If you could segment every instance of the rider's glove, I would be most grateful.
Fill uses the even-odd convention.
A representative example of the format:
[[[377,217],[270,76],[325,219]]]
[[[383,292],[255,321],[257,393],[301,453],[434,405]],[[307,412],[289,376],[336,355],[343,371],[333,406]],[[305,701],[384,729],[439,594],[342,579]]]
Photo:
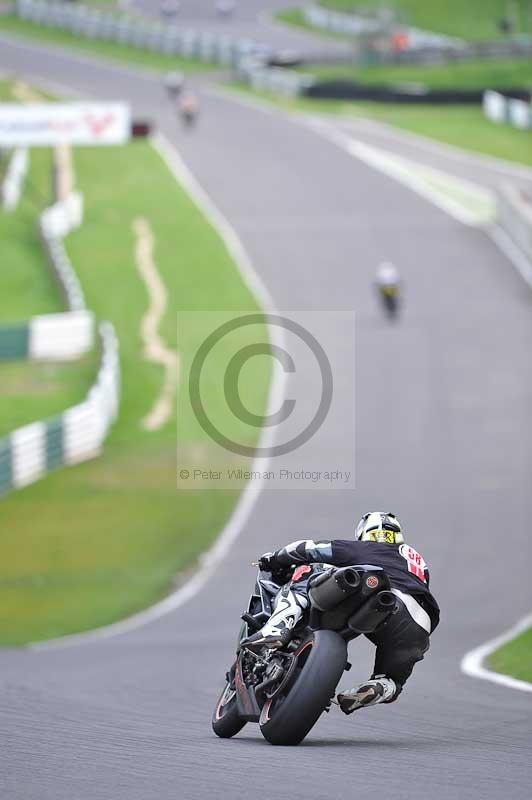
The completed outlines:
[[[277,559],[276,558],[275,553],[270,552],[263,554],[259,559],[258,564],[260,570],[264,571],[271,572],[275,571],[278,567]]]

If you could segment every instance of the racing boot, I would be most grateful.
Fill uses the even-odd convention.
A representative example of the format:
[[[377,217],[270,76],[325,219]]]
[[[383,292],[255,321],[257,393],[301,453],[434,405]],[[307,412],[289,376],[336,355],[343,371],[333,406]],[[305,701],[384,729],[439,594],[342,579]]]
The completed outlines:
[[[273,612],[269,620],[259,631],[243,640],[241,646],[252,650],[259,649],[264,646],[272,649],[286,646],[291,641],[293,629],[300,619],[308,601],[306,597],[293,591],[285,586],[276,598]]]
[[[337,696],[338,703],[342,711],[346,714],[350,714],[361,708],[374,705],[385,702],[391,702],[395,697],[397,693],[397,686],[393,680],[384,676],[378,676],[374,679],[370,679],[359,687],[339,693]]]

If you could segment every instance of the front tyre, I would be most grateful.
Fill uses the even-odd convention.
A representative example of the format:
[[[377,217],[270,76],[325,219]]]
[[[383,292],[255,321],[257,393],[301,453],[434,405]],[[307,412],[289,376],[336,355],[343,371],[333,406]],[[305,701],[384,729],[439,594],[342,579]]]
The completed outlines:
[[[237,709],[236,691],[229,682],[228,682],[217,703],[212,718],[212,727],[215,734],[221,738],[230,738],[236,734],[243,728],[246,723],[239,715]]]
[[[294,679],[287,688],[267,700],[262,709],[259,722],[261,731],[266,740],[275,745],[297,745],[304,739],[330,702],[347,663],[347,646],[345,641],[333,631],[322,630],[316,632],[300,646],[296,654],[298,660]]]

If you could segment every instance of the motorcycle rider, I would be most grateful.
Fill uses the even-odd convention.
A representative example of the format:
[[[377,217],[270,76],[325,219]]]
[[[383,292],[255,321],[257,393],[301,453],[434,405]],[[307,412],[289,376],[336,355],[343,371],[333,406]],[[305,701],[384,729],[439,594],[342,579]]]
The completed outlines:
[[[164,78],[164,85],[169,97],[172,101],[176,101],[178,97],[183,90],[185,83],[185,79],[183,73],[175,71],[173,71],[166,74]]]
[[[377,289],[387,312],[390,316],[394,316],[397,312],[399,303],[401,284],[399,272],[395,265],[389,262],[383,262],[377,268],[375,281]]]
[[[198,97],[190,90],[181,94],[179,100],[179,110],[183,122],[187,125],[191,125],[198,118],[200,107]]]
[[[396,596],[396,610],[367,637],[377,647],[373,675],[359,687],[339,693],[337,699],[341,709],[347,715],[360,708],[384,702],[389,703],[397,699],[416,662],[421,661],[429,647],[429,637],[439,623],[439,606],[429,590],[430,575],[427,566],[421,555],[404,541],[400,522],[393,513],[369,512],[362,517],[355,530],[355,540],[304,540],[296,541],[272,553],[266,553],[259,559],[259,567],[275,576],[297,564],[290,582],[282,586],[275,600],[273,614],[261,630],[244,640],[242,646],[254,649],[264,646],[271,648],[287,645],[291,638],[293,629],[309,604],[308,589],[314,573],[309,564],[324,564],[338,567],[362,565],[370,565],[383,568],[390,580],[391,590]]]

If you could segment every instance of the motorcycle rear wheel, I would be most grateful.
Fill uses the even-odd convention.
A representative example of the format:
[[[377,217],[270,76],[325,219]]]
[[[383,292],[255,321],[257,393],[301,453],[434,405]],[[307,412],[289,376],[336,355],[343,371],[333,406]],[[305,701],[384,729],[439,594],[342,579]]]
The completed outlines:
[[[295,679],[286,690],[266,701],[262,709],[259,723],[261,732],[266,740],[275,745],[297,745],[304,739],[330,702],[347,663],[347,646],[345,641],[333,631],[321,630],[314,633],[298,650],[298,658],[302,663],[297,668]]]

